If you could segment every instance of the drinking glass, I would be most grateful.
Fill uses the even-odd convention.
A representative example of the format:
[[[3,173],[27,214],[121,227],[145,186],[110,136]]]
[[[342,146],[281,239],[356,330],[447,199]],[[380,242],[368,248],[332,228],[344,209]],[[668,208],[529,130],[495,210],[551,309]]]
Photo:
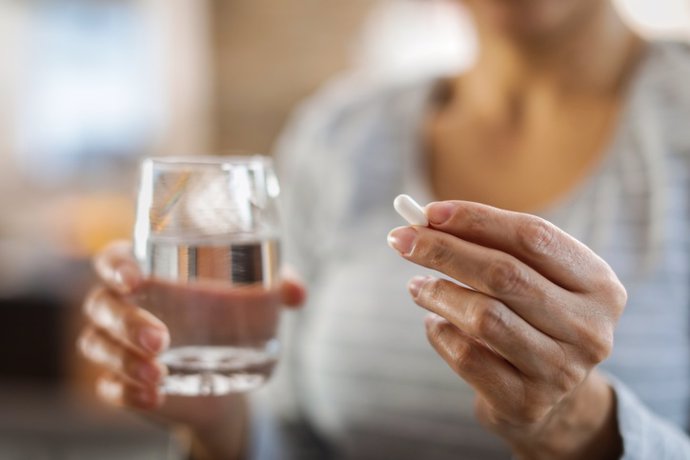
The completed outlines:
[[[217,395],[251,390],[263,384],[269,377],[278,357],[279,346],[276,336],[280,307],[278,271],[280,263],[279,220],[277,205],[279,186],[269,158],[261,156],[234,156],[230,157],[169,157],[146,159],[142,165],[134,237],[134,252],[146,280],[135,301],[165,323],[169,329],[172,344],[158,357],[170,372],[161,385],[164,393],[182,395]]]

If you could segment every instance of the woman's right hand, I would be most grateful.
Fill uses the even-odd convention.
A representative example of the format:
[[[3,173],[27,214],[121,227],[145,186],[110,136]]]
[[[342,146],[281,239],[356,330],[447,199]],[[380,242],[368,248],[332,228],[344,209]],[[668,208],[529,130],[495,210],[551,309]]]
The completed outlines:
[[[186,423],[198,426],[216,422],[228,410],[222,402],[237,399],[237,395],[221,398],[164,397],[158,390],[158,385],[167,372],[165,366],[156,360],[157,355],[166,349],[171,340],[166,325],[147,311],[134,305],[132,301],[136,294],[146,288],[146,283],[132,255],[131,243],[123,241],[111,244],[95,257],[94,263],[101,285],[93,289],[85,302],[84,309],[87,323],[80,336],[79,349],[85,358],[101,370],[96,389],[98,397],[109,404],[147,411],[170,422]],[[306,295],[304,286],[293,277],[285,275],[281,287],[282,302],[289,307],[297,307],[303,303]]]

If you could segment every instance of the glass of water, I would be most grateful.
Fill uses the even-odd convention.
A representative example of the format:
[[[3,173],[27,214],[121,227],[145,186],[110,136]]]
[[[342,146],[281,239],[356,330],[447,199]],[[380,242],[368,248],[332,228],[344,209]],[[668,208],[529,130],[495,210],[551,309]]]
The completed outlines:
[[[158,358],[167,366],[169,374],[162,383],[163,393],[182,395],[217,395],[251,390],[263,384],[270,375],[278,356],[279,346],[276,337],[280,308],[278,269],[280,264],[278,203],[279,186],[269,158],[261,156],[231,157],[177,157],[147,159],[142,166],[134,238],[135,255],[146,277],[146,282],[136,301],[164,322],[170,330],[171,346]]]

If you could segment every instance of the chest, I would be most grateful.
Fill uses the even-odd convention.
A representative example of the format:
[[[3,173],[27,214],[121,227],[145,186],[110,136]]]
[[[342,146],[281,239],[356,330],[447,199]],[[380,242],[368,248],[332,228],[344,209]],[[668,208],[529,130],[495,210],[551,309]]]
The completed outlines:
[[[614,135],[616,107],[613,102],[599,105],[594,104],[562,111],[555,110],[535,115],[528,121],[496,122],[483,120],[471,115],[440,113],[430,119],[425,132],[431,186],[437,199],[461,199],[481,202],[502,208],[525,211],[543,208],[575,188],[596,168]]]
[[[373,214],[336,235],[338,242],[322,271],[328,275],[312,294],[313,308],[303,330],[300,360],[305,392],[322,400],[328,412],[313,404],[310,415],[332,433],[377,432],[382,427],[390,427],[392,420],[420,420],[420,410],[424,410],[424,425],[430,427],[430,433],[420,433],[418,441],[438,438],[443,429],[456,433],[475,430],[472,412],[473,392],[456,377],[429,347],[422,325],[424,312],[412,302],[404,286],[412,275],[425,274],[425,270],[401,260],[383,243],[384,235],[401,221],[387,205],[384,211]],[[690,278],[690,221],[683,217],[689,208],[687,164],[671,162],[664,190],[664,212],[658,215],[662,227],[653,229],[648,189],[625,186],[626,168],[632,164],[610,161],[606,169],[583,193],[547,218],[595,249],[616,271],[628,290],[630,301],[617,329],[615,351],[603,368],[626,383],[656,412],[682,426],[687,426],[690,400],[690,292],[688,282]],[[663,243],[658,252],[651,251],[651,269],[644,268],[655,231],[661,232]],[[475,439],[452,440],[465,448],[474,445]],[[476,442],[486,448],[490,441],[477,435]],[[400,423],[395,430],[407,433],[410,427]],[[362,408],[376,407],[375,416]],[[637,176],[642,172],[635,167],[629,174]]]

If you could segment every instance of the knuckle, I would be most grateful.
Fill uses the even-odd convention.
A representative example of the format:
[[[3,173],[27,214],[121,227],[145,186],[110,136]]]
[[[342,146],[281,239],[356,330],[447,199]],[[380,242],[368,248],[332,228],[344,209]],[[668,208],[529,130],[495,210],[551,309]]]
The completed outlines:
[[[128,338],[135,340],[140,328],[142,327],[142,318],[138,311],[134,308],[128,308],[120,312],[118,323],[118,333],[124,338]]]
[[[466,340],[461,340],[454,343],[452,347],[449,347],[445,340],[451,326],[448,322],[434,322],[434,323],[427,328],[427,337],[436,350],[440,352],[444,355],[447,362],[456,373],[460,373],[472,366],[475,361],[475,353],[471,344]]]
[[[85,355],[89,358],[91,362],[101,367],[115,371],[122,371],[124,364],[124,349],[105,337],[99,333],[95,332],[89,342],[85,344]]]
[[[440,267],[446,267],[452,264],[454,256],[453,251],[449,243],[443,240],[439,240],[427,246],[424,256],[427,259],[430,266],[435,268]]]
[[[101,286],[97,286],[99,287],[92,288],[87,295],[84,301],[82,309],[84,315],[89,319],[93,319],[96,315],[99,306],[103,300],[106,290]]]
[[[620,315],[623,311],[627,303],[628,296],[627,291],[611,269],[611,280],[609,283],[608,293],[609,301],[614,310],[616,317]]]
[[[468,307],[468,316],[467,320],[469,327],[473,334],[485,339],[501,336],[507,328],[507,320],[505,310],[500,302],[492,299],[474,300]]]
[[[621,314],[625,308],[627,304],[628,298],[628,294],[626,289],[621,282],[617,282],[614,294],[614,303],[618,308],[618,314]]]
[[[140,369],[142,368],[143,364],[142,360],[123,350],[118,350],[118,359],[119,367],[118,371],[122,372],[126,376],[134,380],[141,380]]]
[[[436,344],[440,343],[442,331],[441,333],[441,327],[437,321],[431,321],[426,327],[426,335],[428,340],[432,345],[436,346]]]
[[[96,335],[95,331],[91,328],[86,328],[79,336],[76,343],[78,351],[81,355],[87,359],[91,360],[92,354],[92,350],[95,344]]]
[[[113,367],[113,358],[112,353],[108,349],[102,338],[99,334],[95,333],[82,344],[82,352],[89,362],[97,367],[105,369]]]
[[[528,404],[522,406],[516,415],[516,419],[522,424],[531,425],[536,424],[543,420],[549,412],[549,408],[538,404]]]
[[[117,346],[110,346],[107,350],[107,359],[109,367],[114,371],[118,373],[127,373],[129,369],[128,368],[130,363],[127,357],[127,353],[123,347]]]
[[[474,353],[472,345],[466,341],[462,341],[456,346],[452,349],[451,354],[451,359],[453,367],[458,372],[466,369],[471,366],[474,362]]]
[[[126,385],[123,390],[122,397],[122,404],[131,407],[144,410],[151,410],[156,408],[160,402],[158,396],[155,391],[130,385]]]
[[[597,278],[601,280],[594,286],[603,293],[603,298],[615,308],[617,312],[621,312],[627,303],[628,295],[626,290],[614,271],[609,265],[602,261],[603,265]]]
[[[607,359],[610,356],[613,349],[613,335],[611,332],[610,336],[600,336],[599,339],[593,342],[588,355],[589,361],[596,364],[600,363]]]
[[[580,329],[580,349],[585,361],[591,364],[596,364],[600,363],[609,357],[613,349],[614,337],[614,329],[612,324],[608,321],[599,318],[582,325]]]
[[[476,404],[474,409],[476,418],[485,425],[491,427],[505,427],[510,425],[509,418],[487,403],[482,404]]]
[[[551,394],[553,393],[550,389],[545,386],[543,382],[540,383],[523,380],[523,384],[521,390],[513,401],[506,407],[506,415],[512,425],[523,426],[535,424],[541,421],[548,413],[553,406]]]
[[[556,367],[555,372],[552,378],[552,382],[559,394],[568,394],[578,385],[583,381],[586,376],[586,371],[582,366],[576,365],[570,360],[564,360]]]
[[[506,257],[498,257],[488,264],[486,279],[489,288],[494,292],[498,294],[508,294],[522,291],[525,286],[528,282],[525,272],[520,267],[516,261]]]
[[[537,255],[551,254],[553,246],[557,243],[557,233],[555,227],[547,221],[539,217],[529,216],[524,219],[519,228],[519,238],[524,249],[530,253]]]
[[[117,405],[121,404],[121,398],[123,391],[123,383],[109,374],[107,374],[98,378],[96,385],[96,393],[99,398],[105,402],[110,404]]]
[[[492,216],[488,209],[483,206],[471,206],[465,214],[461,216],[463,223],[463,227],[467,228],[468,232],[472,234],[480,234],[486,230],[488,222],[491,220]]]
[[[514,425],[531,425],[536,424],[543,420],[549,412],[552,407],[553,407],[549,396],[544,388],[539,388],[539,391],[530,391],[523,395],[523,398],[511,408],[510,415],[510,419]]]
[[[115,382],[110,378],[105,376],[102,376],[97,379],[96,384],[96,394],[102,399],[106,400],[110,399],[114,385]]]
[[[445,294],[446,287],[445,285],[446,281],[439,279],[431,279],[426,282],[422,288],[422,297],[427,300],[433,302],[437,302],[442,300]]]
[[[426,334],[429,342],[436,347],[438,345],[442,342],[443,338],[444,330],[444,325],[439,321],[431,321],[426,328]]]

